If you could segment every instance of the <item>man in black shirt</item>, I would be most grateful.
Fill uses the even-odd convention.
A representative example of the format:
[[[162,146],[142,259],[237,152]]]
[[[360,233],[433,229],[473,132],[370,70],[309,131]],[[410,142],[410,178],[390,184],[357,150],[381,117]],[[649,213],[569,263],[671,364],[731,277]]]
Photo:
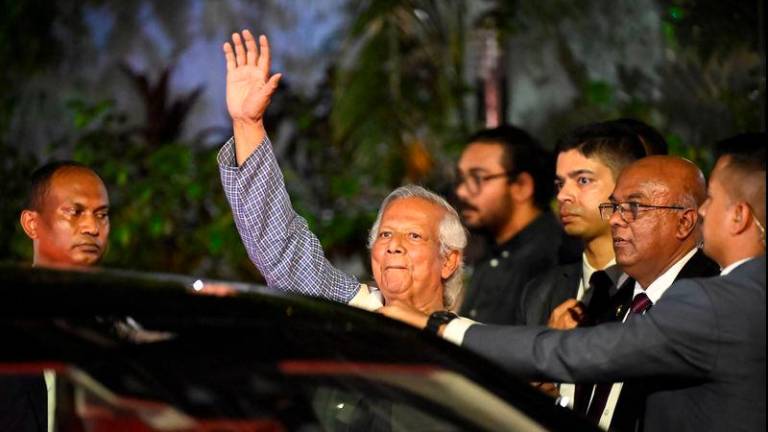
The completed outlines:
[[[471,137],[458,162],[456,192],[462,216],[467,227],[487,234],[490,240],[483,257],[474,264],[471,278],[460,312],[463,316],[485,322],[499,324],[520,324],[522,317],[517,317],[522,288],[531,278],[558,263],[558,254],[564,234],[556,219],[548,209],[553,193],[552,177],[555,165],[550,154],[542,149],[532,137],[522,130],[511,126],[503,126],[498,128],[480,131]]]

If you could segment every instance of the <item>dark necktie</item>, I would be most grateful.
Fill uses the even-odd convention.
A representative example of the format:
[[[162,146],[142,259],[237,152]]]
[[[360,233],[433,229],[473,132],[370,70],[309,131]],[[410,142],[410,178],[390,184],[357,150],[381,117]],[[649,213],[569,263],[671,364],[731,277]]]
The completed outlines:
[[[633,299],[631,304],[630,309],[633,314],[642,314],[650,308],[654,304],[645,293],[641,292],[636,295]]]
[[[599,323],[599,318],[604,315],[609,306],[610,300],[610,288],[613,286],[613,282],[605,271],[599,270],[591,274],[589,282],[591,297],[586,308],[586,321],[580,324],[580,326],[594,325]],[[593,384],[576,384],[574,391],[574,411],[586,414],[593,388]]]
[[[598,423],[606,405],[613,383],[602,383],[595,386],[594,396],[587,412],[587,417],[594,422]],[[641,315],[647,311],[653,304],[653,303],[645,293],[641,292],[636,295],[633,299],[630,306],[630,315],[627,319],[632,319],[632,315]]]
[[[597,324],[601,321],[601,317],[605,314],[609,307],[610,301],[610,290],[613,286],[613,282],[606,272],[602,270],[598,270],[591,274],[589,284],[591,293],[591,297],[588,305],[586,309],[587,322],[581,325],[593,325]]]

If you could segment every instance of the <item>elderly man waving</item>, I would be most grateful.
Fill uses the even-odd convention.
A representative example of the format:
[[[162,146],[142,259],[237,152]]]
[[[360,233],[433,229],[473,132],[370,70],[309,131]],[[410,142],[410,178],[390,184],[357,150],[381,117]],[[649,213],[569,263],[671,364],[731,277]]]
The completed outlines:
[[[263,125],[263,115],[280,79],[280,74],[270,75],[270,53],[267,37],[259,37],[259,50],[252,34],[246,30],[232,35],[232,44],[226,42],[223,47],[227,65],[227,106],[233,122],[234,137],[221,148],[218,159],[223,187],[232,208],[237,227],[251,259],[264,276],[269,286],[293,292],[328,298],[369,310],[375,310],[386,304],[403,304],[431,316],[434,327],[451,320],[448,336],[454,327],[460,335],[471,321],[455,318],[444,310],[451,306],[460,290],[463,250],[466,244],[466,234],[454,209],[441,197],[420,187],[407,186],[396,189],[383,201],[369,239],[372,269],[378,289],[361,284],[355,278],[336,269],[325,258],[317,238],[309,231],[305,220],[296,214],[291,206],[284,182]]]

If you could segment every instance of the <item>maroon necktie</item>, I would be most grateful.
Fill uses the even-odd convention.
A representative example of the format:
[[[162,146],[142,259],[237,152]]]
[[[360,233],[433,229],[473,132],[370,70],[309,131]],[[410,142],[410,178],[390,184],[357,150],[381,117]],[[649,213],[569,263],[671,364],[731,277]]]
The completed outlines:
[[[641,314],[648,310],[653,304],[653,303],[644,292],[640,292],[633,299],[630,308],[631,312],[635,314]]]
[[[587,417],[593,422],[598,423],[603,412],[613,384],[611,383],[602,383],[595,386],[594,396],[587,412]],[[630,306],[630,316],[626,319],[631,319],[633,314],[639,314],[641,315],[649,309],[653,304],[653,303],[644,292],[640,292],[633,299]]]

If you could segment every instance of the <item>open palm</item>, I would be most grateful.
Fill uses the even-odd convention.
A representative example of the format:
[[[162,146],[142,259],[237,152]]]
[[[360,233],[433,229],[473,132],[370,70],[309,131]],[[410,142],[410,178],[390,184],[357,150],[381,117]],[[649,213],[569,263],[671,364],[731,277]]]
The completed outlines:
[[[257,49],[256,42],[250,31],[244,30],[241,35],[237,33],[232,34],[232,45],[228,42],[224,44],[223,49],[225,54],[227,69],[226,99],[229,113],[234,121],[260,122],[269,103],[272,95],[276,90],[281,74],[269,76],[270,62],[270,55],[269,44],[266,36],[260,36],[259,41],[260,49]]]

